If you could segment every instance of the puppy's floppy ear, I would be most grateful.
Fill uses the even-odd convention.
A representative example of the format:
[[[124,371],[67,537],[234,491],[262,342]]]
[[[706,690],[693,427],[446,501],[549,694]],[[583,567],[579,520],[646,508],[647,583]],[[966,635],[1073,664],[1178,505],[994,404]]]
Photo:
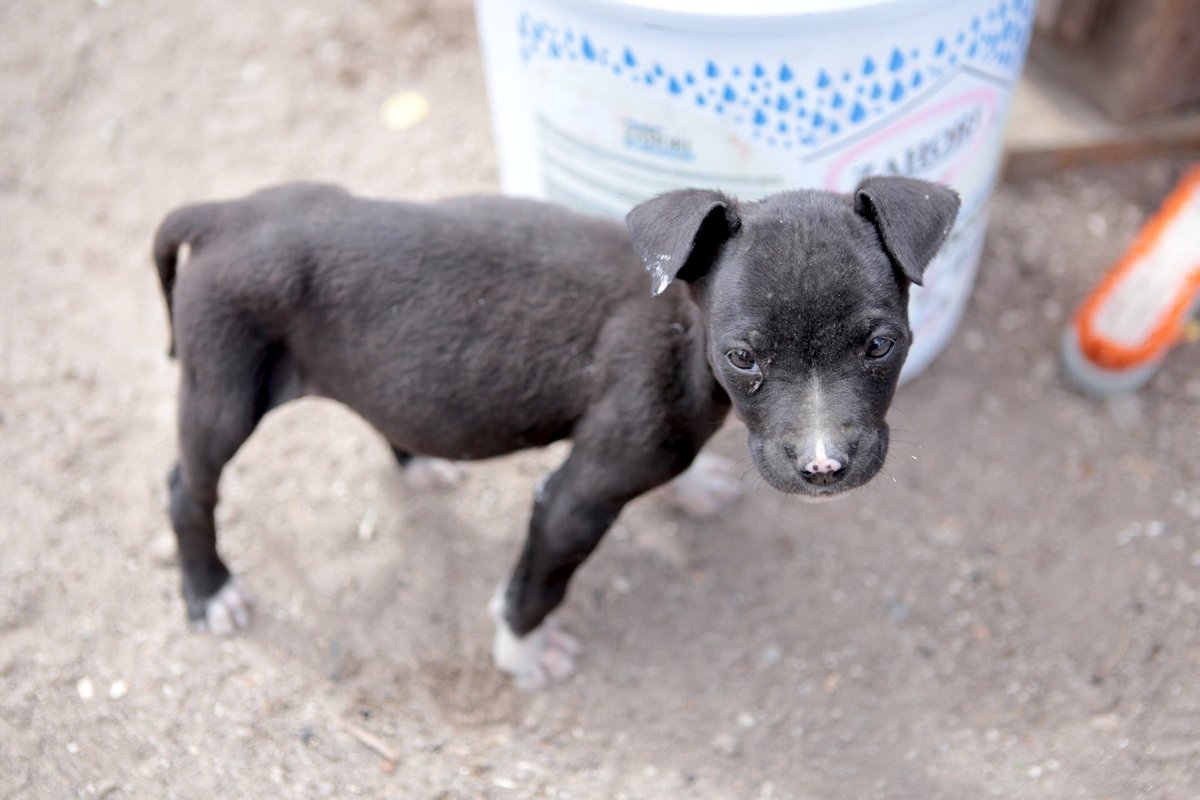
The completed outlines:
[[[691,282],[703,276],[711,265],[720,247],[741,226],[734,201],[718,191],[694,189],[685,189],[662,194],[633,208],[626,219],[634,249],[652,278],[652,295],[659,295],[675,278]]]
[[[913,283],[921,286],[924,270],[947,237],[955,220],[960,204],[957,192],[945,186],[917,179],[894,176],[868,177],[861,182],[854,195],[854,210],[873,223],[885,250],[896,267]]]

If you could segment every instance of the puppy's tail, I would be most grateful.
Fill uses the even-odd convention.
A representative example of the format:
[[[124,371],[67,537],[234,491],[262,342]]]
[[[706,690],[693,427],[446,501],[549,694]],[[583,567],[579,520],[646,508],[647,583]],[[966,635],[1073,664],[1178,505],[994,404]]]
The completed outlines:
[[[217,204],[198,204],[180,208],[170,213],[159,226],[154,239],[153,254],[167,310],[171,331],[171,338],[168,355],[173,358],[175,353],[173,314],[173,292],[176,276],[179,249],[184,244],[195,247],[210,229],[217,213]]]

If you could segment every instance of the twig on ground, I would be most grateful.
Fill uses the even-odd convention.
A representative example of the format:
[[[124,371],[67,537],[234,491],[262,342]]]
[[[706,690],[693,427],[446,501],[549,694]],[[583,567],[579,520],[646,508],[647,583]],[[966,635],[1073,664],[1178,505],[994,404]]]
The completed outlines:
[[[374,734],[354,724],[342,721],[341,724],[345,731],[360,743],[394,765],[400,761],[399,753],[389,744]]]

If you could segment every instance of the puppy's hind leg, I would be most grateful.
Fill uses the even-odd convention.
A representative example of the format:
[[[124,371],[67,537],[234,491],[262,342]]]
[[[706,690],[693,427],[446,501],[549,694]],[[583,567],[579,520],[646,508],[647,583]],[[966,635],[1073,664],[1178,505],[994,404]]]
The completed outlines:
[[[218,497],[218,483],[223,469],[269,408],[283,401],[271,392],[280,389],[279,366],[287,360],[283,352],[265,346],[248,333],[237,337],[232,327],[224,329],[230,336],[189,347],[193,342],[180,341],[182,370],[179,416],[180,460],[169,473],[170,511],[182,572],[182,589],[191,626],[222,635],[247,626],[252,599],[234,578],[218,554],[214,512]]]
[[[418,490],[444,490],[457,485],[463,478],[463,470],[455,462],[445,459],[421,456],[415,456],[408,452],[398,448],[394,445],[389,445],[404,474],[405,482],[412,488]]]

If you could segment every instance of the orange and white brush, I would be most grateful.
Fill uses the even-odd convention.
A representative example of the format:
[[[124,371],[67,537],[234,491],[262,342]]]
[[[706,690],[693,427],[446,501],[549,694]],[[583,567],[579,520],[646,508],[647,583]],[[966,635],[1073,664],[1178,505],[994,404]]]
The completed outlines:
[[[1100,396],[1134,391],[1149,381],[1170,349],[1182,341],[1200,339],[1200,324],[1191,319],[1200,307],[1200,164],[1191,168],[1151,220],[1143,228],[1131,247],[1084,301],[1063,337],[1062,354],[1067,374],[1084,390]]]

